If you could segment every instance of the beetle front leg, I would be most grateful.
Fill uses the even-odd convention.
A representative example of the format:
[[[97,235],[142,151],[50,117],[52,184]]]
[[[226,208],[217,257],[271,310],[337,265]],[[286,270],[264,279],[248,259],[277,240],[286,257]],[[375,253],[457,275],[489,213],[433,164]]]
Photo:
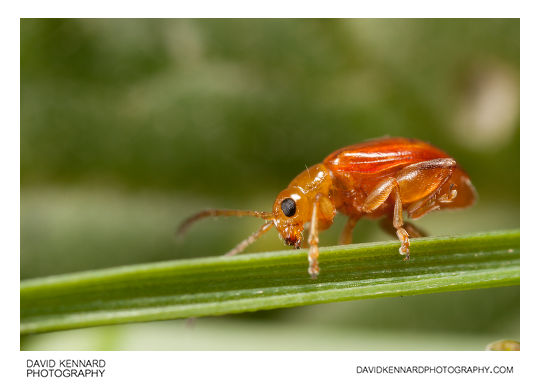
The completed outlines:
[[[319,273],[319,266],[318,262],[319,250],[318,246],[319,242],[318,229],[318,204],[319,196],[318,194],[313,205],[312,216],[310,226],[310,233],[308,239],[309,246],[308,259],[309,263],[308,272],[311,276],[312,279],[316,279]]]

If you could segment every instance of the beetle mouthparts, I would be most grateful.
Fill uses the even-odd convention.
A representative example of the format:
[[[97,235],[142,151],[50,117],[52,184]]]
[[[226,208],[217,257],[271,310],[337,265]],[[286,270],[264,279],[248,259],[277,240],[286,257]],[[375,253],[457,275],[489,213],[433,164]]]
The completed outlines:
[[[300,248],[302,240],[302,238],[296,235],[292,235],[285,238],[284,239],[286,245],[292,246],[298,249]]]
[[[296,246],[297,242],[297,239],[293,237],[289,237],[285,238],[285,243],[290,246]]]

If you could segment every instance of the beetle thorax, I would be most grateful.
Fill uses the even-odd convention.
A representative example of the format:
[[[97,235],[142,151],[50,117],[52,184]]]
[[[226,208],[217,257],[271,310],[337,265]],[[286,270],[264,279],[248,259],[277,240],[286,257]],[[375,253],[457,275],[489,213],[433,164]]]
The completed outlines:
[[[330,171],[322,164],[317,164],[307,169],[294,178],[289,185],[289,187],[299,187],[307,197],[313,199],[319,192],[323,195],[328,195],[332,183]]]

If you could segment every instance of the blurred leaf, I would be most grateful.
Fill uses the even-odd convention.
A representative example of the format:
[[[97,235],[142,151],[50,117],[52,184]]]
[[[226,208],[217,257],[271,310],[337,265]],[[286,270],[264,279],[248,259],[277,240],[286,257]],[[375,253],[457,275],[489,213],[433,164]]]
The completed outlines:
[[[518,341],[512,340],[498,340],[500,341],[493,342],[489,344],[486,348],[486,350],[491,351],[519,351],[520,349],[520,344]]]
[[[278,189],[305,167],[320,161],[335,149],[381,135],[416,137],[442,147],[466,169],[482,197],[493,196],[513,202],[519,199],[519,122],[518,113],[510,114],[504,138],[497,147],[484,148],[466,137],[475,126],[465,124],[465,138],[455,126],[463,105],[472,106],[467,92],[477,89],[478,75],[498,70],[506,73],[514,88],[519,90],[519,19],[458,19],[438,20],[416,19],[279,20],[143,19],[22,19],[21,26],[21,181],[23,188],[53,183],[63,185],[96,182],[133,190],[148,188],[217,196],[245,198],[264,189]],[[493,132],[471,132],[473,137],[497,137]],[[505,93],[512,103],[520,102],[515,94]],[[501,189],[498,175],[505,174],[505,187]]]
[[[139,321],[162,320],[184,317],[204,316],[357,299],[408,295],[513,285],[519,284],[519,230],[450,237],[416,239],[411,243],[412,260],[405,264],[397,254],[397,242],[390,242],[321,248],[321,274],[318,280],[311,280],[307,273],[306,251],[290,251],[243,255],[232,257],[218,257],[115,268],[23,281],[21,285],[21,334]]]

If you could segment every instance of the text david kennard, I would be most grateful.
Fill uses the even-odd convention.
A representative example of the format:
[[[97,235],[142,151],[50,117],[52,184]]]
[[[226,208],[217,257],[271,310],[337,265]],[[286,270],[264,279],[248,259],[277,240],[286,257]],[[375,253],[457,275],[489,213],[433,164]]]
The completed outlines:
[[[27,359],[26,367],[27,369],[27,377],[104,377],[106,362],[102,359],[51,359],[39,360]]]

